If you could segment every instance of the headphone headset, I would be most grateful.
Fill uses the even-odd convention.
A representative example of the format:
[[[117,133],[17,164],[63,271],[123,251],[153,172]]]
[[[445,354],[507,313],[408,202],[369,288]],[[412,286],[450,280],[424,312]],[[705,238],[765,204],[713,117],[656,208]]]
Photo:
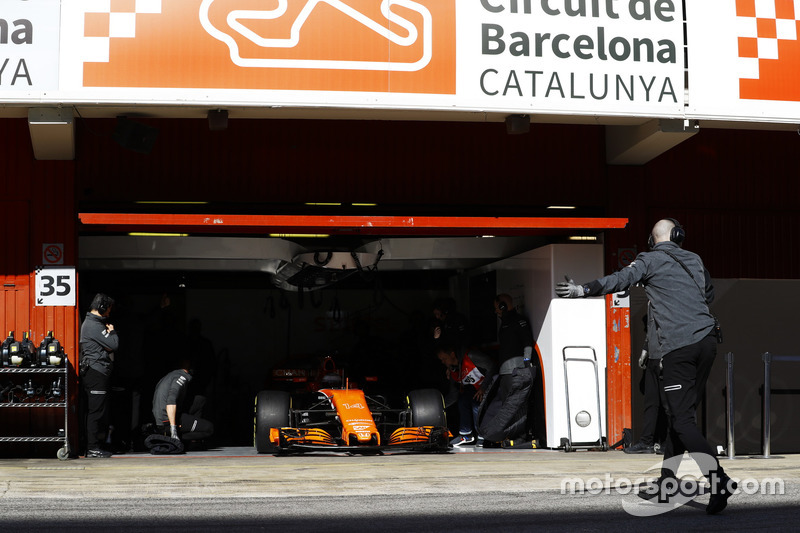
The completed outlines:
[[[106,312],[114,303],[113,299],[106,295],[99,292],[96,297],[97,311],[103,316]]]
[[[508,307],[506,303],[506,302],[499,298],[496,298],[497,306],[500,311],[503,312],[507,311]]]
[[[673,223],[674,225],[670,232],[670,241],[676,244],[681,248],[686,235],[683,227],[675,218],[666,217],[662,220],[667,220]],[[648,245],[651,250],[656,244],[652,233],[652,231],[648,237]]]

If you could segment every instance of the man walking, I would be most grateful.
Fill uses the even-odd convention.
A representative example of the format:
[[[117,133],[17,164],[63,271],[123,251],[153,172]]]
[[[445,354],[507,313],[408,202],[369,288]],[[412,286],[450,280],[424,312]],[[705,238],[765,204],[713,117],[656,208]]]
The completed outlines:
[[[704,393],[707,380],[716,355],[717,333],[716,321],[707,306],[713,299],[713,285],[700,257],[680,247],[685,237],[684,228],[674,219],[668,218],[657,221],[648,240],[652,251],[640,253],[632,263],[611,275],[580,285],[571,280],[556,284],[556,295],[573,298],[602,295],[622,291],[637,283],[643,284],[649,301],[653,327],[648,332],[651,347],[656,342],[662,357],[663,374],[661,393],[668,416],[668,432],[659,486],[662,490],[669,483],[675,486],[676,472],[666,466],[680,461],[669,461],[674,457],[681,457],[685,451],[695,454],[704,454],[699,466],[711,485],[711,495],[706,511],[710,514],[716,514],[726,508],[727,500],[738,486],[724,472],[711,447],[696,424],[696,407]]]

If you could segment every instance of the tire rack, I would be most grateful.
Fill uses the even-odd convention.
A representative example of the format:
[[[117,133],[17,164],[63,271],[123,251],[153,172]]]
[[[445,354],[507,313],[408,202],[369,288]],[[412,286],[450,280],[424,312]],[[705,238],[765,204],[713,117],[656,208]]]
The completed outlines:
[[[68,379],[67,367],[30,368],[18,368],[12,367],[0,368],[0,377],[21,374],[54,374],[63,376],[63,390],[64,402],[36,403],[25,403],[21,402],[9,403],[0,403],[0,409],[10,408],[21,409],[60,408],[64,410],[64,421],[63,436],[0,436],[0,443],[7,442],[63,442],[63,446],[57,452],[58,459],[65,460],[69,457],[68,406]]]

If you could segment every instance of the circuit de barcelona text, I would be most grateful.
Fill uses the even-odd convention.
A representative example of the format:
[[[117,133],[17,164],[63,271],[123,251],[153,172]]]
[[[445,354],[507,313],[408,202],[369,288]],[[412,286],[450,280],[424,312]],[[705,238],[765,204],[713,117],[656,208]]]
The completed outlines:
[[[478,72],[480,90],[487,96],[583,100],[610,100],[676,104],[683,87],[676,87],[670,76],[674,76],[679,60],[675,38],[676,6],[671,0],[567,0],[482,0],[481,7],[497,20],[490,22],[484,21],[480,26],[481,54],[485,59],[496,58],[496,64],[487,65]],[[547,21],[571,20],[576,24],[553,24]]]
[[[585,74],[550,72],[527,70],[521,71],[513,70],[503,73],[493,69],[487,69],[481,74],[480,83],[482,92],[489,96],[505,96],[509,95],[580,100],[588,98],[599,100],[611,99],[618,100],[657,102],[670,101],[677,104],[677,95],[669,77],[597,74]]]

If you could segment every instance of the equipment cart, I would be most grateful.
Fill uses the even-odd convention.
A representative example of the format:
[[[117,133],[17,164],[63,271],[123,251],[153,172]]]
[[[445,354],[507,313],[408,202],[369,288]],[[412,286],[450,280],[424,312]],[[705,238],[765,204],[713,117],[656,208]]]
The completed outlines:
[[[66,460],[70,453],[68,435],[68,370],[66,365],[59,367],[24,368],[10,367],[0,368],[0,384],[6,385],[0,398],[0,410],[9,409],[63,409],[64,415],[64,427],[58,430],[56,435],[44,436],[8,436],[0,435],[0,443],[7,442],[63,442],[63,446],[59,448],[56,455],[61,460]],[[60,383],[61,390],[53,391],[56,383]],[[20,401],[20,386],[23,391],[23,397]]]

